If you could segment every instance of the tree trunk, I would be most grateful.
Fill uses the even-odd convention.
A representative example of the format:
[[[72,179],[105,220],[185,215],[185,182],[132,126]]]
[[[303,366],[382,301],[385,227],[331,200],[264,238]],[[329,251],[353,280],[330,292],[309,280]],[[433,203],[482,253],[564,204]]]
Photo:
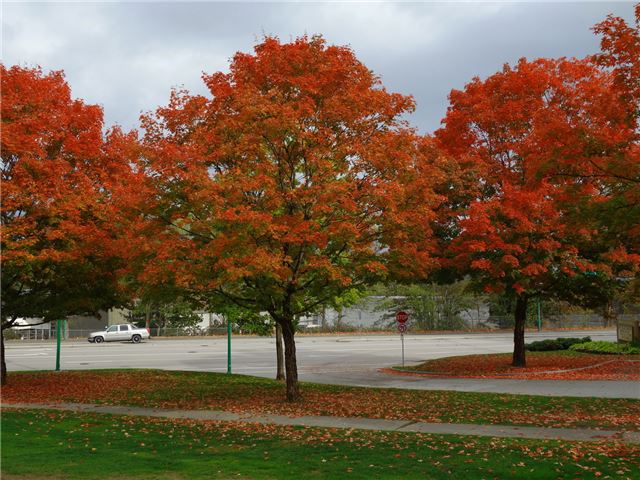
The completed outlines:
[[[276,347],[277,365],[277,369],[276,380],[284,380],[285,378],[284,356],[283,347],[283,340],[282,327],[277,322],[275,327],[276,333]]]
[[[514,346],[512,366],[517,367],[526,367],[525,346],[525,329],[527,309],[527,304],[528,300],[526,296],[521,295],[517,297],[515,311],[514,342]]]
[[[286,396],[288,402],[293,402],[300,399],[300,393],[299,389],[296,356],[296,350],[294,338],[294,330],[293,319],[290,317],[283,317],[281,320],[282,331],[284,343],[285,351],[286,388]]]
[[[4,328],[0,327],[0,360],[1,366],[0,381],[0,385],[4,386],[7,382],[7,371],[5,357],[4,329]]]

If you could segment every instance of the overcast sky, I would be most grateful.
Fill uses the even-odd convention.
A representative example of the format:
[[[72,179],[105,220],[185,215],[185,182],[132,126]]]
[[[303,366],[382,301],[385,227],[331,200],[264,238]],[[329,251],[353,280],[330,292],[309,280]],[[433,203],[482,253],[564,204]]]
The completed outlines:
[[[17,64],[64,70],[75,96],[103,106],[107,125],[118,123],[127,128],[137,127],[139,114],[166,103],[171,87],[184,86],[194,93],[205,93],[201,72],[227,71],[229,58],[237,51],[250,51],[265,33],[286,40],[305,34],[322,34],[329,43],[351,46],[360,60],[381,77],[388,90],[414,95],[418,109],[409,120],[424,133],[436,129],[446,110],[448,93],[453,88],[461,88],[475,75],[486,76],[500,69],[505,62],[513,63],[519,58],[574,56],[579,57],[598,51],[598,40],[589,29],[610,12],[633,21],[633,2],[522,3],[437,3],[433,2],[389,3],[350,2],[314,3],[165,2],[119,3],[78,2],[72,3],[11,3],[4,0],[2,20],[2,60],[6,66]]]

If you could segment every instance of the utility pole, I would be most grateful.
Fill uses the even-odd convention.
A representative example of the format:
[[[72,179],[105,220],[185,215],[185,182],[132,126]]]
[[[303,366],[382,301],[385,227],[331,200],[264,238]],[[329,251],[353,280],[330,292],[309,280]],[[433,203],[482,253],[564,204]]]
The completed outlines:
[[[538,332],[542,331],[541,330],[541,310],[540,299],[537,299],[537,312],[538,328]]]
[[[227,374],[231,374],[232,372],[231,350],[231,336],[232,332],[230,319],[229,319],[227,315],[227,345],[228,351],[227,360]]]
[[[56,341],[57,345],[56,354],[56,366],[55,370],[60,372],[60,364],[61,342],[61,321],[57,319],[56,324]]]

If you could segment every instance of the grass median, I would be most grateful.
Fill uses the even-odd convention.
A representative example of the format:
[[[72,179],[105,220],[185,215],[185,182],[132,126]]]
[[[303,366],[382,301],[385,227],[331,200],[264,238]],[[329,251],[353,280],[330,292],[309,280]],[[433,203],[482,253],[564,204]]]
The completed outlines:
[[[111,479],[130,478],[161,479],[240,478],[263,479],[308,478],[421,478],[438,479],[461,478],[485,479],[525,477],[529,479],[573,478],[607,478],[634,479],[640,469],[640,446],[608,442],[594,443],[519,440],[420,434],[379,432],[173,420],[49,411],[4,410],[2,421],[2,477],[7,480],[22,479]]]
[[[273,380],[257,377],[200,372],[187,372],[152,370],[97,370],[91,371],[16,373],[10,375],[9,384],[2,389],[3,403],[34,402],[71,402],[137,406],[173,409],[206,409],[253,413],[271,413],[289,415],[322,415],[344,417],[362,417],[437,422],[518,425],[556,427],[617,429],[640,431],[640,402],[632,399],[612,399],[515,395],[503,394],[368,388],[301,383],[303,400],[295,403],[284,402],[284,384]]]

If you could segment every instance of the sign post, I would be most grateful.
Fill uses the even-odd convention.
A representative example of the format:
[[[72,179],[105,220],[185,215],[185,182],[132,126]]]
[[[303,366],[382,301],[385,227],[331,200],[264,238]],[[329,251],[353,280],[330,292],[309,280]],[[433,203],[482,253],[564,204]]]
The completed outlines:
[[[396,313],[396,317],[397,327],[401,337],[402,353],[402,366],[404,369],[404,334],[407,330],[406,322],[408,321],[408,315],[405,311],[400,311]]]

